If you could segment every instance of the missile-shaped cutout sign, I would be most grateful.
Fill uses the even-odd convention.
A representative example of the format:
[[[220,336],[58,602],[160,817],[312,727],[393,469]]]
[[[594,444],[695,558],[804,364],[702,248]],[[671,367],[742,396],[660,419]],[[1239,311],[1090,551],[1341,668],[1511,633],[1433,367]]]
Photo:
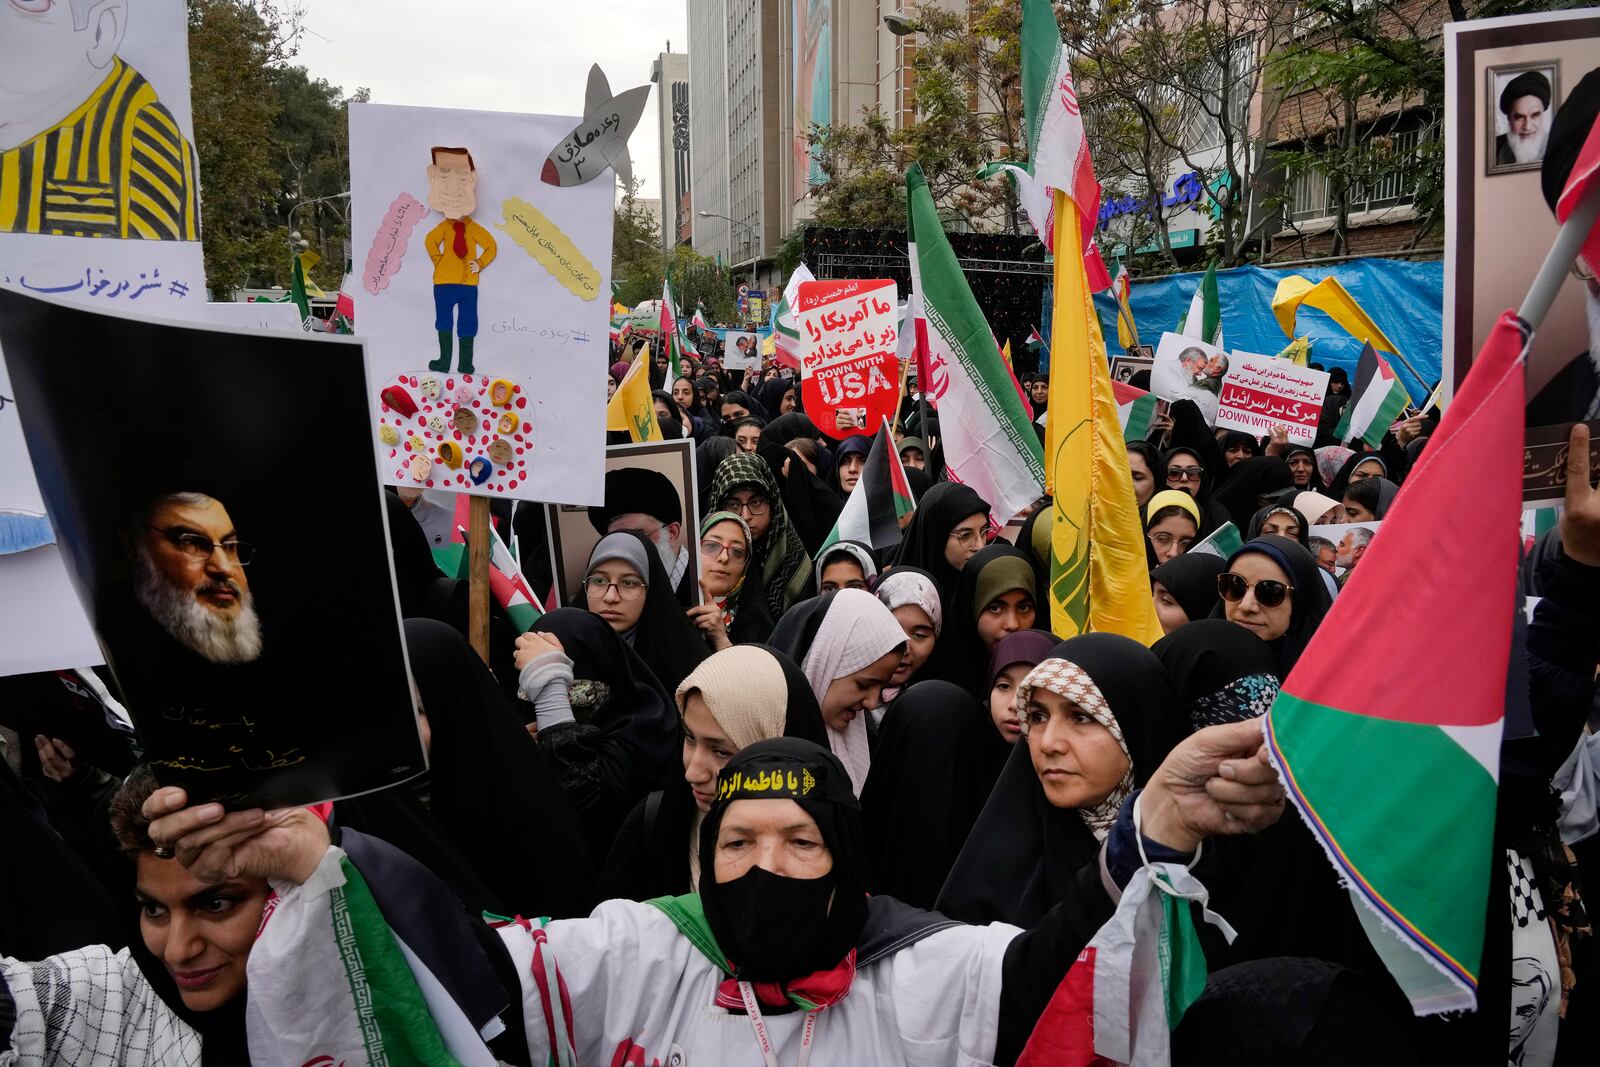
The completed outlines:
[[[650,88],[647,84],[613,96],[602,69],[597,64],[590,68],[583,121],[551,151],[543,165],[541,178],[545,183],[566,187],[585,183],[600,175],[609,164],[625,182],[631,182],[631,162],[627,141],[642,116]]]

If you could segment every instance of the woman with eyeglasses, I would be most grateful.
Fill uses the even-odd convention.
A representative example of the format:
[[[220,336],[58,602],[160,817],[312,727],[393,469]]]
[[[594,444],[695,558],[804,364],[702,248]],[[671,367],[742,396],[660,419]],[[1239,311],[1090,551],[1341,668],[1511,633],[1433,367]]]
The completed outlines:
[[[1332,604],[1312,554],[1296,541],[1271,534],[1251,540],[1229,558],[1227,569],[1216,578],[1223,617],[1265,640],[1277,656],[1280,680],[1288,675]]]
[[[916,511],[907,527],[895,561],[895,565],[916,567],[932,575],[939,588],[942,602],[948,611],[961,572],[968,562],[997,532],[989,520],[990,505],[970,487],[955,482],[940,482],[918,500]]]
[[[676,600],[669,575],[659,554],[645,536],[627,529],[604,536],[592,551],[583,582],[584,601],[589,611],[602,619],[635,651],[665,688],[674,688],[710,651]]]
[[[700,527],[700,583],[703,602],[687,610],[688,617],[699,629],[713,652],[741,644],[766,641],[773,627],[759,582],[747,581],[754,539],[747,523],[736,513],[721,511],[708,516]]]
[[[710,502],[716,510],[734,513],[744,520],[751,534],[753,550],[748,573],[761,587],[770,617],[779,619],[788,607],[810,596],[815,588],[812,561],[787,512],[777,479],[767,461],[758,454],[736,453],[720,463],[712,480]]]
[[[1201,521],[1200,509],[1192,497],[1180,490],[1167,489],[1153,495],[1148,503],[1148,514],[1145,524],[1146,539],[1149,550],[1147,561],[1152,569],[1187,552],[1197,539]]]

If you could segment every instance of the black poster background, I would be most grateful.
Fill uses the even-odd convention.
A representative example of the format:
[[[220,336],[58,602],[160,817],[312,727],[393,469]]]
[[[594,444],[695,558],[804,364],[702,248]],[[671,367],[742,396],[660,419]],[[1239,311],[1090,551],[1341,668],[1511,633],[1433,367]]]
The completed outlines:
[[[266,331],[234,332],[122,318],[0,290],[0,339],[28,449],[64,559],[159,779],[188,789],[192,802],[219,799],[231,807],[296,805],[372,791],[410,778],[426,770],[410,688],[367,408],[363,350],[360,343]],[[132,596],[130,557],[124,537],[130,514],[155,495],[187,491],[206,493],[225,505],[239,537],[256,548],[246,574],[263,630],[262,655],[249,665],[216,665],[173,641]]]

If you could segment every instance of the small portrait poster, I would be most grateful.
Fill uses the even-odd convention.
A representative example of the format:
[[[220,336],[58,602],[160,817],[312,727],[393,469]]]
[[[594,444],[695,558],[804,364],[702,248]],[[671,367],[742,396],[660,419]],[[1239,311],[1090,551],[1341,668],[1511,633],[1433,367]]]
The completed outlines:
[[[1217,418],[1223,384],[1231,365],[1230,357],[1220,348],[1191,337],[1169,332],[1163,334],[1154,358],[1150,391],[1168,402],[1191,400],[1198,406],[1208,425],[1214,425]]]
[[[588,507],[546,505],[552,573],[560,606],[587,607],[581,586],[590,555],[603,535],[621,530],[637,530],[655,545],[670,576],[674,577],[674,592],[685,606],[699,603],[698,482],[692,440],[608,445],[605,451],[604,502]]]
[[[187,788],[192,802],[215,800],[235,807],[300,805],[380,789],[425,771],[395,595],[383,493],[367,435],[366,376],[361,342],[283,332],[184,326],[0,290],[0,334],[35,472],[75,592],[159,780]],[[48,614],[51,604],[29,604],[26,613]]]

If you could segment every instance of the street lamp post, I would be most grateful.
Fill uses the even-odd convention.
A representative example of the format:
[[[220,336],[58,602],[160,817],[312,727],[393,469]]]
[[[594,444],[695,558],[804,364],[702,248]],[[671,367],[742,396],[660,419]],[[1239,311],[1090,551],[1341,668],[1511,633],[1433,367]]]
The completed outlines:
[[[759,259],[759,254],[754,227],[741,221],[722,214],[702,210],[697,213],[702,218],[716,218],[724,220],[732,225],[741,226],[749,232],[749,241],[752,252],[752,257],[750,283],[750,289],[754,290],[757,283],[757,263]]]
[[[299,232],[293,228],[293,218],[295,213],[303,208],[340,199],[348,199],[351,195],[351,191],[347,190],[337,194],[300,201],[291,207],[287,215],[287,225],[290,229],[289,242],[292,257],[309,248],[309,242],[305,240]]]

